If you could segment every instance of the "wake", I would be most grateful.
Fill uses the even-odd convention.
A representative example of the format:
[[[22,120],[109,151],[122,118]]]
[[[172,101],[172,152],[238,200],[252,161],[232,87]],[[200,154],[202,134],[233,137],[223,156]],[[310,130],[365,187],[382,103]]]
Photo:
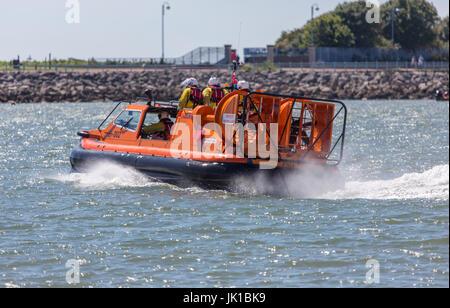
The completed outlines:
[[[80,189],[87,190],[109,190],[133,188],[149,188],[166,189],[174,191],[188,192],[194,194],[206,193],[207,191],[196,186],[190,186],[186,188],[182,188],[171,184],[159,181],[146,175],[131,167],[118,164],[114,162],[103,161],[98,163],[94,166],[91,166],[86,172],[80,173],[61,174],[49,178],[57,181],[71,184]]]
[[[362,181],[354,181],[346,183],[345,188],[334,192],[325,194],[320,198],[331,199],[373,199],[377,200],[400,199],[430,199],[449,200],[449,165],[440,165],[422,173],[412,173],[406,174],[398,178],[390,180]]]
[[[449,200],[449,165],[440,165],[422,173],[408,173],[398,178],[387,180],[361,181],[353,181],[345,183],[345,187],[328,192],[318,191],[313,187],[323,186],[327,180],[323,177],[317,178],[310,176],[301,176],[286,180],[289,184],[292,183],[293,187],[289,187],[291,197],[314,199],[344,200],[349,199],[372,199],[376,200],[403,199],[428,199]],[[178,191],[183,190],[198,193],[204,193],[208,191],[196,187],[182,188],[169,184],[163,183],[149,177],[132,168],[109,162],[101,162],[84,173],[59,174],[51,179],[72,184],[76,187],[87,190],[95,190],[155,187],[165,188]],[[266,187],[274,184],[264,180],[264,184],[254,180],[251,187]],[[267,193],[267,191],[237,191],[238,194],[257,195]],[[307,190],[308,194],[299,192],[295,193],[299,186],[306,186],[304,182],[308,183]],[[243,187],[250,187],[248,184]]]
[[[71,183],[75,186],[82,189],[93,190],[116,189],[129,188],[139,188],[160,186],[162,183],[157,182],[145,175],[132,168],[109,162],[100,162],[83,173],[76,173],[64,174],[56,176],[52,179],[63,182]]]

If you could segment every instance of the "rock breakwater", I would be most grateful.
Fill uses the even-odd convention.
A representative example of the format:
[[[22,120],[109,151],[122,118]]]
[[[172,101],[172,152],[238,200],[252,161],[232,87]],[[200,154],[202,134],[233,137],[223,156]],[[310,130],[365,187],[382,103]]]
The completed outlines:
[[[132,101],[142,96],[145,88],[153,88],[156,98],[163,101],[177,99],[182,91],[180,85],[183,80],[192,76],[198,79],[202,87],[206,87],[207,80],[213,75],[218,77],[224,82],[231,82],[231,71],[201,70],[195,71],[175,70],[136,71],[72,72],[0,72],[0,102],[17,102],[21,103],[38,102],[87,102],[110,101]],[[239,78],[249,81],[253,89],[260,89],[267,92],[304,95],[312,97],[336,99],[415,99],[432,98],[436,89],[448,88],[449,80],[448,72],[440,72],[428,73],[413,71],[374,71],[334,72],[324,71],[308,72],[297,70],[258,71],[239,71]]]

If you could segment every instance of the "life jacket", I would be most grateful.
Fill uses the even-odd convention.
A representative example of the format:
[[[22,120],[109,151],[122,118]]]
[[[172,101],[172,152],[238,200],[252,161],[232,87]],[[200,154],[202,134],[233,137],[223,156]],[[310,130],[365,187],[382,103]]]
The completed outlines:
[[[153,134],[152,139],[167,140],[171,139],[170,138],[171,131],[173,124],[173,123],[170,119],[164,118],[166,119],[161,119],[161,122],[163,122],[165,126],[165,131],[163,132],[158,132]]]
[[[191,90],[190,99],[193,103],[193,110],[196,106],[204,104],[203,103],[203,97],[202,93],[200,89],[196,87],[190,87]]]
[[[210,88],[212,89],[211,98],[211,102],[217,104],[225,97],[224,92],[222,88],[214,87],[215,88]]]

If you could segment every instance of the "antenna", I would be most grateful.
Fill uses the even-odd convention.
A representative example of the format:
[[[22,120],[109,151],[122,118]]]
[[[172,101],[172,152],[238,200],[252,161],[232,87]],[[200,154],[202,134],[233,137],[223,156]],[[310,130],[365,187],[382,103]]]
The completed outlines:
[[[243,22],[241,20],[239,28],[238,42],[237,47],[238,54],[240,50],[240,48],[241,34],[242,30],[242,26]]]

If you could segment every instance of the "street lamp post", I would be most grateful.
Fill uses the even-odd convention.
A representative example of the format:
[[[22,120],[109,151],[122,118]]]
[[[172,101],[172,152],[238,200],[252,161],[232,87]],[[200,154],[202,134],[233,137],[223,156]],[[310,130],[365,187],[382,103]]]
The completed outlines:
[[[313,4],[311,7],[311,39],[311,46],[314,46],[314,10],[319,11],[319,7],[318,4]]]
[[[168,2],[164,2],[162,5],[162,62],[164,62],[165,56],[165,49],[164,42],[165,44],[164,37],[165,35],[164,30],[165,22],[164,24],[165,12],[166,10],[170,10],[170,5]]]
[[[391,28],[392,34],[391,32],[392,40],[392,44],[394,48],[395,42],[395,34],[394,25],[395,13],[400,11],[398,10],[400,9],[393,7],[391,11]]]

